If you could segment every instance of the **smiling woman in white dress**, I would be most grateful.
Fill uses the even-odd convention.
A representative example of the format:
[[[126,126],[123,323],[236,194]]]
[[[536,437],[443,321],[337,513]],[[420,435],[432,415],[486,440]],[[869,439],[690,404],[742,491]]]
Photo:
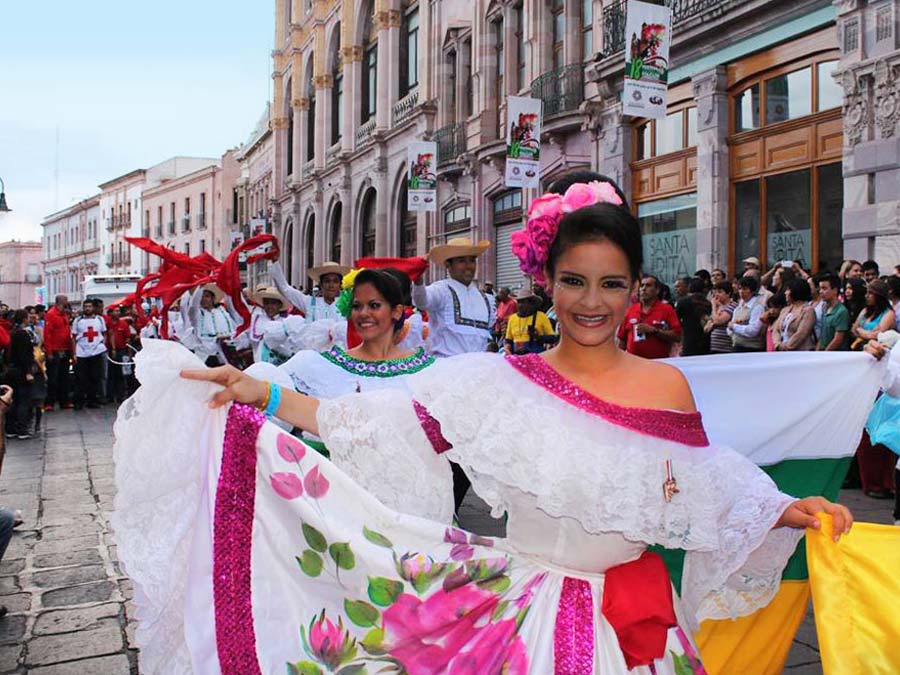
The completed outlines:
[[[442,527],[383,513],[363,490],[307,452],[299,470],[327,476],[335,493],[316,505],[279,485],[274,490],[293,505],[292,517],[341,533],[349,544],[330,553],[339,569],[352,545],[359,582],[321,577],[317,553],[301,559],[302,541],[253,535],[253,564],[239,574],[254,578],[252,590],[222,591],[216,602],[217,624],[228,625],[234,601],[253,607],[253,625],[238,638],[219,641],[218,657],[227,673],[238,666],[268,672],[287,661],[289,672],[336,672],[343,667],[376,669],[387,662],[411,674],[455,672],[575,675],[704,673],[689,633],[704,619],[745,615],[768,603],[777,590],[783,568],[806,527],[819,528],[818,512],[833,514],[837,536],[849,530],[853,520],[848,510],[819,497],[798,500],[780,492],[762,470],[730,449],[710,446],[686,378],[675,368],[636,357],[616,348],[614,337],[638,282],[642,260],[640,230],[617,186],[600,177],[574,180],[532,203],[528,225],[513,246],[525,270],[552,292],[563,337],[558,347],[544,354],[500,359],[493,355],[470,355],[446,360],[409,380],[412,399],[403,391],[385,390],[321,401],[263,382],[231,368],[185,371],[183,377],[218,384],[211,408],[240,401],[321,436],[333,452],[367,459],[359,475],[408,489],[408,478],[396,468],[424,442],[462,466],[494,513],[509,513],[507,540],[495,543]],[[675,596],[662,562],[645,548],[654,544],[686,550],[681,598]],[[272,427],[253,420],[260,466],[271,467]],[[281,501],[269,512],[264,492],[257,506],[259,522],[287,517]],[[302,625],[303,644],[288,638],[292,625]],[[248,407],[235,406],[230,418],[249,419]],[[278,570],[278,594],[262,589]],[[194,635],[189,650],[194,655],[208,647]],[[288,563],[295,550],[301,572]],[[367,586],[369,600],[354,600]]]

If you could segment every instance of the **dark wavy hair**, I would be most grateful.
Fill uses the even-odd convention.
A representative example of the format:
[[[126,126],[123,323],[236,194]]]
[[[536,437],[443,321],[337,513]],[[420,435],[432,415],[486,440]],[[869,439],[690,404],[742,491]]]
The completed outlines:
[[[548,193],[563,194],[573,184],[597,181],[610,183],[622,201],[622,206],[606,203],[600,203],[579,209],[564,216],[560,221],[557,234],[550,248],[547,263],[547,270],[551,277],[554,273],[557,261],[564,252],[575,245],[593,241],[607,240],[619,247],[626,254],[632,279],[638,279],[643,265],[643,249],[640,228],[637,220],[631,212],[626,197],[618,185],[611,178],[593,171],[581,170],[568,173],[554,181],[548,188]]]
[[[398,306],[404,306],[404,298],[403,289],[398,278],[387,269],[365,269],[358,273],[354,281],[354,295],[357,288],[365,284],[370,284],[385,300],[392,309]],[[402,316],[394,325],[394,332],[398,331],[402,328],[406,318]]]

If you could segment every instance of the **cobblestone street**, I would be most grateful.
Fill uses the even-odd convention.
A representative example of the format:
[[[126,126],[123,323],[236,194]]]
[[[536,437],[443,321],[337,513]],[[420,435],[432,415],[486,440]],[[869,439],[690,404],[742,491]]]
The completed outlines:
[[[111,428],[115,409],[108,407],[98,410],[56,412],[45,415],[44,437],[28,441],[9,440],[0,483],[0,504],[22,510],[25,523],[17,529],[0,568],[0,603],[8,607],[9,615],[0,621],[0,673],[32,673],[36,675],[137,675],[138,654],[134,648],[130,583],[120,570],[109,520],[115,491]],[[820,675],[821,669],[811,612],[797,635],[785,672],[789,675]],[[890,523],[890,502],[867,499],[858,491],[846,491],[841,498],[854,510],[857,520]],[[481,533],[495,535],[503,531],[502,524],[488,518],[486,505],[471,497],[462,509],[462,525]]]

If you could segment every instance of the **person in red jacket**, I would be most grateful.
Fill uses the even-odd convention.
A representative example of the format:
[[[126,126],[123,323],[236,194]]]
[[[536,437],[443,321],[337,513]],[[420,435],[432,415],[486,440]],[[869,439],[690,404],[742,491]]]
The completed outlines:
[[[62,408],[73,408],[72,404],[69,398],[70,387],[69,378],[69,368],[72,357],[72,340],[68,315],[68,298],[64,295],[58,295],[55,299],[55,305],[45,314],[44,343],[46,358],[47,382],[47,396],[45,402],[45,411],[53,410],[56,403]]]

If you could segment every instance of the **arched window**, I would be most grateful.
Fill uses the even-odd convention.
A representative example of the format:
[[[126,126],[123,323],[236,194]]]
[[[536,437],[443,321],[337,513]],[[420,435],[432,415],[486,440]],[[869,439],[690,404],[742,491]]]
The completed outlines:
[[[315,214],[313,213],[308,217],[307,222],[305,247],[306,255],[306,267],[307,273],[315,264],[314,238],[315,226]]]
[[[294,133],[294,123],[291,99],[292,95],[292,78],[289,78],[287,84],[285,92],[285,103],[284,107],[286,116],[288,121],[287,130],[286,159],[286,175],[293,175],[293,155]]]
[[[315,83],[313,73],[313,61],[312,56],[308,62],[307,71],[308,111],[307,115],[306,142],[306,161],[312,161],[315,156],[316,122],[316,94]]]
[[[341,244],[342,246],[341,233],[342,207],[341,203],[337,203],[332,210],[331,225],[330,260],[341,263]]]
[[[332,78],[331,107],[331,133],[330,138],[331,146],[341,141],[343,122],[343,66],[340,47],[341,24],[337,23],[333,32],[330,60]]]
[[[297,283],[292,277],[293,238],[293,225],[292,220],[288,219],[285,223],[283,232],[281,253],[284,271],[288,279],[292,283]]]
[[[377,58],[378,34],[373,23],[374,3],[370,1],[366,5],[363,34],[364,50],[362,66],[361,99],[361,122],[365,122],[376,115],[377,99]]]
[[[399,253],[401,257],[412,257],[417,255],[417,213],[408,209],[408,198],[407,181],[404,179],[400,192],[399,200]]]
[[[374,189],[370,189],[365,196],[362,210],[361,227],[360,231],[361,235],[361,256],[363,257],[375,255],[376,227],[376,193]]]

